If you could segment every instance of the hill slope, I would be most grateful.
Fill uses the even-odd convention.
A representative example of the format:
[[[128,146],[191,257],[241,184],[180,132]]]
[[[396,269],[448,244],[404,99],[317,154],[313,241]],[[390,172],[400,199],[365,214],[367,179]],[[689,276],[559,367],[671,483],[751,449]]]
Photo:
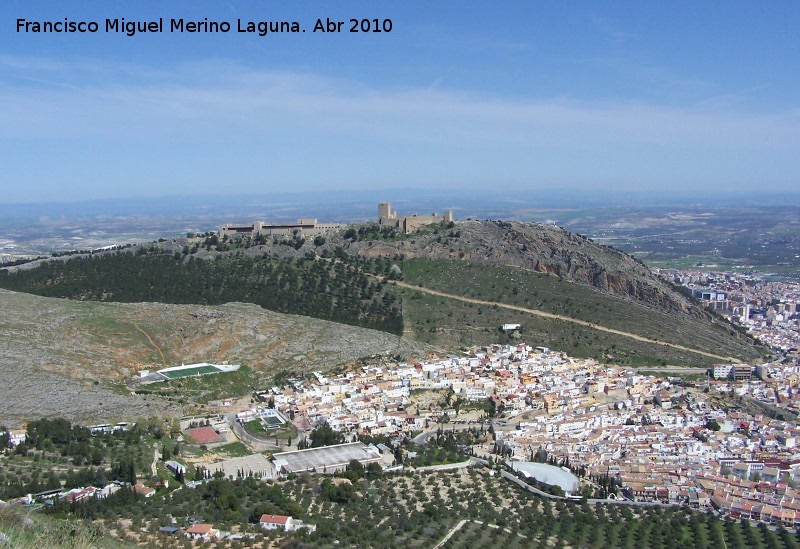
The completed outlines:
[[[43,297],[0,290],[3,314],[0,320],[0,380],[0,419],[14,424],[26,419],[61,416],[74,420],[88,421],[130,418],[160,414],[180,414],[180,408],[161,399],[131,395],[126,391],[113,391],[108,386],[108,381],[128,382],[139,369],[203,361],[227,361],[246,364],[258,375],[263,376],[282,369],[300,371],[329,368],[364,356],[387,353],[404,355],[425,353],[428,347],[387,333],[304,317],[271,312],[254,305],[237,303],[215,306],[83,302]]]
[[[415,234],[387,239],[359,239],[349,245],[347,252],[367,257],[403,257],[403,281],[457,296],[537,310],[579,321],[571,322],[506,311],[492,311],[439,298],[403,293],[406,336],[441,345],[488,343],[499,339],[497,328],[504,323],[522,323],[525,341],[601,360],[640,365],[664,363],[705,366],[722,360],[755,361],[766,350],[754,347],[754,341],[714,313],[693,303],[689,298],[628,255],[553,226],[516,222],[466,221],[449,228],[432,225]],[[702,351],[693,353],[627,338],[585,326],[581,322]]]
[[[630,256],[554,226],[505,221],[470,221],[429,225],[410,235],[372,223],[358,224],[313,240],[296,237],[221,240],[215,235],[159,242],[121,252],[110,252],[12,269],[10,274],[0,270],[0,286],[45,295],[112,301],[156,301],[178,303],[252,302],[273,310],[297,313],[400,333],[409,338],[449,347],[496,342],[500,336],[496,329],[505,322],[522,323],[527,342],[570,352],[574,355],[633,365],[678,364],[702,367],[718,361],[754,361],[765,351],[719,316],[698,305]],[[458,297],[536,310],[488,314],[480,307],[439,296],[435,301],[408,288],[401,289],[385,284],[381,277],[398,278]],[[535,311],[561,316],[552,319]]]
[[[654,274],[645,266],[623,252],[594,242],[556,226],[532,223],[483,220],[460,222],[450,229],[439,226],[430,226],[402,239],[374,241],[362,240],[351,243],[349,252],[368,257],[390,256],[401,254],[406,258],[424,257],[429,259],[458,260],[489,266],[512,266],[539,273],[550,273],[569,281],[591,286],[599,290],[620,296],[625,296],[668,311],[677,311],[711,319],[710,313],[691,304],[687,298]]]

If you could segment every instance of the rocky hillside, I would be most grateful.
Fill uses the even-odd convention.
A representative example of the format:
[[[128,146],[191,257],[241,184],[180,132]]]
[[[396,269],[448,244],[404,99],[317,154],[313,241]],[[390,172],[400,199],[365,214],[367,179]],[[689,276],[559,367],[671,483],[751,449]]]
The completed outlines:
[[[555,226],[520,222],[470,221],[425,226],[413,234],[402,234],[374,223],[357,224],[316,237],[267,237],[255,241],[219,239],[216,235],[164,240],[128,250],[130,257],[158,257],[162,263],[198,264],[197,259],[213,261],[221,274],[233,274],[233,280],[204,278],[202,283],[172,280],[173,287],[203,289],[205,293],[190,300],[163,299],[173,303],[222,303],[233,300],[250,301],[249,296],[228,298],[225,289],[251,289],[233,269],[270,262],[306,273],[322,271],[340,273],[323,285],[305,278],[289,286],[291,294],[308,298],[311,304],[338,294],[333,303],[360,303],[364,311],[372,312],[377,306],[397,307],[405,323],[404,337],[452,349],[464,345],[496,342],[499,324],[518,321],[505,314],[489,315],[477,308],[440,299],[435,303],[407,288],[402,290],[376,281],[375,276],[402,277],[415,286],[425,286],[452,295],[544,311],[628,334],[604,335],[588,326],[527,315],[522,323],[533,343],[547,345],[583,356],[634,364],[671,364],[704,365],[720,356],[742,361],[756,361],[764,351],[720,317],[699,306],[632,257]],[[214,339],[227,326],[225,318],[214,320],[207,331],[167,327],[148,332],[157,340],[167,362],[216,359],[223,355],[239,361],[273,361],[274,355],[255,352],[263,329],[240,324],[221,342]],[[30,290],[52,296],[56,285],[88,285],[93,299],[116,299],[105,288],[50,265],[48,275]],[[329,344],[330,352],[351,356],[372,354],[349,348],[350,342],[337,336],[316,342]],[[692,353],[664,353],[660,341],[708,352],[703,362],[695,362]],[[268,297],[275,292],[276,282],[265,275],[253,288]],[[141,274],[130,283],[159,289],[164,285]],[[271,313],[252,305],[252,316],[266,319]],[[563,283],[563,288],[535,278],[546,274]],[[288,357],[306,355],[301,344],[298,351],[287,350]],[[630,335],[647,337],[650,350],[643,352],[643,342]],[[305,314],[327,317],[312,307]],[[161,360],[146,346],[152,360]],[[136,356],[130,362],[141,363],[143,356]],[[437,265],[412,264],[431,260]],[[512,267],[525,276],[506,272]],[[10,269],[37,268],[33,264]],[[111,250],[94,256],[120,253]],[[342,288],[359,291],[342,293]]]
[[[422,258],[465,261],[496,266],[514,266],[536,272],[554,274],[567,280],[587,285],[620,296],[626,296],[668,311],[676,311],[712,319],[711,313],[693,305],[688,298],[651,272],[648,268],[628,254],[552,225],[512,221],[469,220],[457,222],[451,226],[431,225],[407,235],[394,232],[381,233],[374,223],[354,224],[349,237],[347,230],[332,231],[325,235],[324,243],[318,244],[311,237],[303,240],[268,238],[265,244],[251,246],[245,250],[223,243],[205,246],[203,238],[163,240],[154,244],[170,253],[180,253],[191,247],[193,257],[212,258],[221,255],[243,253],[257,257],[266,253],[286,258],[301,259],[311,252],[318,255],[332,254],[336,248],[343,248],[348,254],[369,258],[389,257]],[[9,269],[12,271],[36,268],[41,260]]]
[[[275,313],[250,304],[233,303],[214,307],[190,305],[100,303],[48,298],[0,290],[3,314],[0,319],[0,421],[14,424],[26,419],[60,416],[82,421],[102,421],[160,414],[179,414],[182,410],[164,400],[132,395],[123,388],[137,370],[204,361],[245,363],[260,377],[282,370],[298,372],[330,368],[358,358],[378,354],[409,356],[424,354],[430,347],[381,332],[298,316]]]
[[[407,258],[420,257],[435,259],[458,260],[497,266],[514,266],[540,273],[550,273],[574,282],[582,283],[613,294],[627,296],[663,309],[684,312],[711,317],[707,313],[693,306],[685,296],[676,291],[642,264],[623,252],[594,242],[556,226],[531,223],[483,220],[459,222],[452,229],[436,228],[421,231],[402,240],[356,241],[349,244],[349,252],[370,257],[401,254]]]

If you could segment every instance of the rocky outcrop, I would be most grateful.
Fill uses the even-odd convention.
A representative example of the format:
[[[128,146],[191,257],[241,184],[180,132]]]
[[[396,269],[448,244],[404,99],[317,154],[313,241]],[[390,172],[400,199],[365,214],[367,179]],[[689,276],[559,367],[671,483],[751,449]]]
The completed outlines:
[[[589,285],[614,294],[626,296],[662,309],[705,315],[686,298],[632,257],[618,250],[599,244],[555,226],[531,223],[498,221],[467,221],[458,223],[453,228],[413,235],[405,240],[345,242],[350,253],[368,257],[390,256],[419,257],[467,261],[498,266],[514,266],[537,272],[553,274],[571,281]]]

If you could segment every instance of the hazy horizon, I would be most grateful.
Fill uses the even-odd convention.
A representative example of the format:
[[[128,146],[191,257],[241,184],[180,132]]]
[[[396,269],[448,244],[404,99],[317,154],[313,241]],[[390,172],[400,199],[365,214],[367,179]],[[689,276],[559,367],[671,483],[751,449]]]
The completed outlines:
[[[62,214],[69,215],[163,215],[182,210],[219,215],[234,209],[253,210],[263,206],[273,209],[284,207],[293,210],[312,209],[316,207],[337,207],[356,204],[369,210],[371,219],[378,202],[387,201],[403,208],[463,209],[476,203],[488,208],[507,206],[526,207],[534,209],[567,209],[616,208],[632,206],[643,208],[671,208],[682,209],[754,206],[800,207],[800,191],[763,193],[754,191],[726,193],[699,190],[691,193],[677,193],[670,191],[612,191],[601,189],[578,190],[573,188],[547,189],[515,189],[487,190],[467,189],[456,193],[450,189],[414,189],[389,188],[385,189],[358,190],[338,189],[315,192],[305,191],[272,193],[184,194],[171,194],[160,196],[126,196],[111,198],[14,202],[0,202],[0,215],[7,218]]]

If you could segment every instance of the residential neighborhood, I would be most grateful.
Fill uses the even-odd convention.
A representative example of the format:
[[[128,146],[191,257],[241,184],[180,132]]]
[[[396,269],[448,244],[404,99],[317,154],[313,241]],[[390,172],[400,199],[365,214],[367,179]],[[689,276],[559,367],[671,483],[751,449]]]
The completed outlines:
[[[800,430],[791,422],[770,418],[765,412],[752,414],[721,404],[728,398],[748,399],[773,409],[800,409],[800,395],[797,390],[800,368],[797,364],[766,363],[758,366],[719,364],[692,384],[679,378],[644,375],[632,369],[576,358],[545,348],[520,344],[490,346],[462,356],[368,367],[334,376],[315,373],[310,380],[290,380],[284,388],[275,387],[264,393],[283,414],[305,418],[312,424],[322,421],[345,433],[409,436],[428,429],[456,429],[487,421],[489,414],[476,404],[490,403],[497,416],[492,423],[496,441],[473,450],[489,457],[502,445],[512,460],[531,461],[541,451],[591,478],[606,474],[618,480],[619,496],[636,501],[657,501],[720,510],[738,519],[747,508],[746,517],[775,523],[778,511],[782,522],[800,523],[800,492],[795,488],[800,472],[800,452],[796,446]],[[446,400],[420,406],[421,395],[439,391]]]

